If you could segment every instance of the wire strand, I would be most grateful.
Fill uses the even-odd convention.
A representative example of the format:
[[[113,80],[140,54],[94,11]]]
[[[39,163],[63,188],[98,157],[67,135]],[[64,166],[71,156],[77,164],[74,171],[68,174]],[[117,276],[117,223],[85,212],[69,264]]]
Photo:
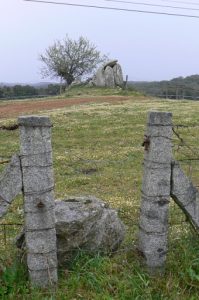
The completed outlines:
[[[169,0],[161,0],[159,1],[166,2],[174,3],[183,4],[195,5],[198,6],[199,4],[199,2],[193,2],[183,1]]]
[[[133,9],[121,8],[111,7],[101,6],[91,5],[81,4],[77,4],[62,2],[51,1],[33,0],[24,0],[22,1],[31,2],[47,4],[50,4],[61,5],[77,7],[90,8],[102,9],[107,10],[111,10],[127,12],[141,13],[150,14],[162,15],[169,16],[182,17],[199,19],[199,16],[195,15],[187,15],[174,13],[162,12],[149,11]]]
[[[101,0],[103,1],[117,3],[127,4],[134,5],[139,5],[153,7],[168,8],[184,10],[186,10],[199,11],[199,8],[184,7],[168,5],[164,5],[151,3],[139,2],[130,1],[114,0]]]

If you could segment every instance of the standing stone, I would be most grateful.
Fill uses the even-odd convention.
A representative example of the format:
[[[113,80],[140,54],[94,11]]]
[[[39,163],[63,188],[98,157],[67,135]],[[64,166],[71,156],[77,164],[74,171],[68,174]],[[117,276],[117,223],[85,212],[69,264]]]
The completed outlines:
[[[118,86],[122,87],[123,85],[123,78],[122,69],[120,65],[119,64],[115,64],[117,65],[114,65],[113,70],[115,85]]]
[[[51,130],[51,123],[49,117],[31,116],[19,117],[21,147],[20,152],[23,180],[24,205],[25,219],[25,239],[27,250],[27,262],[30,278],[32,285],[43,287],[55,284],[57,281],[57,256],[56,239],[54,205],[54,184],[52,164]]]
[[[96,73],[93,79],[94,86],[95,85],[99,87],[104,87],[105,85],[105,77],[104,72],[104,68],[103,66],[99,68]]]
[[[115,86],[114,77],[113,68],[112,68],[109,66],[107,66],[104,72],[105,79],[105,83],[106,87],[114,88]]]
[[[144,167],[144,171],[142,187],[141,211],[139,227],[140,227],[139,234],[139,249],[143,256],[150,272],[154,273],[158,271],[162,271],[166,259],[167,247],[168,219],[168,214],[170,194],[171,169],[172,153],[172,117],[171,113],[165,112],[150,112],[148,116],[148,125],[144,143],[143,144],[145,148]]]

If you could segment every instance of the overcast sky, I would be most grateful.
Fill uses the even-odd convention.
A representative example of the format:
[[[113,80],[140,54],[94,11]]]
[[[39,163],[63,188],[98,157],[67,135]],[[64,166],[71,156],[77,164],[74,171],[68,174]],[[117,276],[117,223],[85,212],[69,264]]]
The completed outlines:
[[[165,80],[180,76],[186,76],[199,73],[199,19],[178,17],[130,12],[105,10],[37,3],[26,2],[22,0],[0,0],[0,26],[1,30],[0,51],[0,82],[34,82],[43,81],[40,72],[41,64],[38,59],[39,54],[56,40],[63,39],[67,33],[70,38],[76,39],[81,35],[87,38],[97,46],[98,50],[112,58],[118,60],[123,69],[124,76],[128,74],[130,80]],[[194,15],[199,15],[199,4],[199,0],[189,1],[197,3],[198,5],[176,3],[183,1],[147,0],[138,1],[128,0],[134,2],[177,6],[193,8],[198,10],[192,11],[169,8],[160,8],[156,7],[112,2],[100,0],[58,0],[58,2],[76,3],[132,9],[145,10]]]

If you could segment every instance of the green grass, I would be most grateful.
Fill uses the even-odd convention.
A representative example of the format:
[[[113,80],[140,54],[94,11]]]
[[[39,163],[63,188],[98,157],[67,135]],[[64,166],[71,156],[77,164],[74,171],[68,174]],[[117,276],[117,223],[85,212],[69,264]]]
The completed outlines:
[[[113,207],[119,210],[119,214],[127,227],[126,240],[116,255],[112,257],[91,256],[81,251],[68,268],[59,271],[59,283],[56,291],[43,291],[30,288],[24,269],[18,261],[16,250],[11,245],[11,239],[6,248],[3,244],[3,235],[0,236],[0,263],[0,299],[45,299],[124,300],[152,300],[167,299],[194,300],[198,299],[199,285],[199,244],[198,237],[191,230],[190,226],[184,222],[184,217],[179,209],[171,203],[169,251],[167,260],[165,276],[158,278],[150,277],[141,262],[138,254],[135,250],[139,212],[141,181],[142,175],[143,150],[142,146],[147,114],[148,110],[172,111],[175,124],[192,125],[199,124],[199,102],[185,101],[169,101],[143,98],[132,96],[127,102],[112,105],[108,103],[83,105],[49,112],[53,123],[52,136],[55,180],[55,192],[56,198],[63,198],[67,195],[94,195],[109,203]],[[199,152],[198,127],[176,129],[190,147],[181,146],[178,139],[174,136],[175,148],[175,154],[178,159],[197,157]],[[19,149],[19,140],[18,131],[0,131],[0,157],[8,157]],[[1,222],[22,222],[23,217],[21,196],[12,205],[8,214]],[[195,184],[199,186],[199,163],[188,164],[184,162],[183,167],[192,178]],[[0,125],[16,121],[12,120],[0,121]],[[5,167],[0,165],[1,170]]]
[[[62,95],[65,97],[77,97],[84,96],[82,97],[97,96],[122,96],[141,96],[141,93],[136,91],[131,87],[126,88],[128,89],[119,88],[121,87],[115,88],[95,87],[91,87],[83,85],[76,85],[78,86],[74,86],[67,88],[66,89],[65,93]]]

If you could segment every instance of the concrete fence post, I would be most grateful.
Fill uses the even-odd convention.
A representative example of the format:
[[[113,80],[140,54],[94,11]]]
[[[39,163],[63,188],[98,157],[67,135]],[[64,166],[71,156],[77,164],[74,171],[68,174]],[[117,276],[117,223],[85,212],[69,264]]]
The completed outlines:
[[[22,177],[21,170],[20,159],[18,155],[13,155],[10,162],[3,172],[0,175],[0,218],[4,216],[13,200],[22,190]]]
[[[162,271],[164,266],[167,250],[168,217],[170,194],[171,173],[172,151],[172,114],[167,112],[150,112],[148,115],[148,121],[145,139],[143,145],[145,147],[144,166],[144,171],[142,187],[141,212],[139,226],[139,249],[144,258],[148,268],[151,273]]]
[[[172,164],[172,168],[171,189],[171,196],[176,203],[181,209],[186,216],[188,220],[195,230],[199,233],[199,193],[198,189],[194,186],[190,179],[185,174],[181,168],[178,162],[174,161]]]
[[[20,153],[22,174],[24,201],[25,223],[25,238],[27,253],[27,262],[31,284],[35,286],[45,287],[50,285],[54,285],[57,281],[57,259],[56,236],[55,225],[54,202],[54,183],[52,161],[51,132],[51,123],[49,117],[31,116],[23,116],[18,119],[20,131]]]

